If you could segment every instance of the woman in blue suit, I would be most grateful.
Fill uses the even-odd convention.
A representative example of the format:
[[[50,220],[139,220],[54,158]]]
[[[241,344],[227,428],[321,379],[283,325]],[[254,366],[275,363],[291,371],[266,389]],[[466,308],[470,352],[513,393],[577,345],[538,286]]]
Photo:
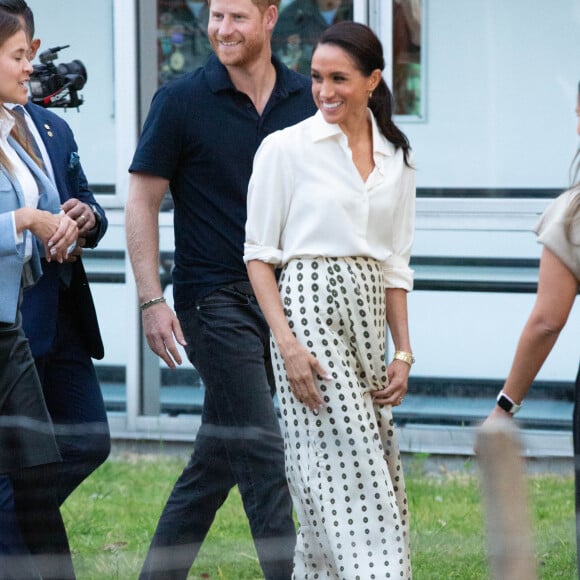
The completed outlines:
[[[58,194],[37,164],[37,159],[27,143],[26,134],[3,104],[7,102],[25,104],[27,100],[27,84],[32,67],[27,58],[29,47],[20,20],[3,12],[0,16],[0,273],[0,423],[0,474],[7,474],[12,480],[17,515],[22,534],[31,554],[36,575],[45,578],[74,578],[70,551],[55,492],[56,475],[60,458],[31,352],[21,326],[20,306],[23,288],[34,283],[40,275],[40,253],[44,252],[47,260],[64,261],[78,238],[78,225],[61,211]],[[10,570],[21,570],[20,563],[0,561],[0,578],[10,577]]]

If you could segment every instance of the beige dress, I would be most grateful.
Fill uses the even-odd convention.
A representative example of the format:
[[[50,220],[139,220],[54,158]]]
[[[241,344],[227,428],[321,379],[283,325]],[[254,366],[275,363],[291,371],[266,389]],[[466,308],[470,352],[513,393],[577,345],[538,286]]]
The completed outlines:
[[[535,229],[539,241],[560,259],[571,271],[580,282],[580,210],[573,216],[568,216],[568,208],[571,202],[580,196],[580,186],[568,190],[552,201],[542,215]]]

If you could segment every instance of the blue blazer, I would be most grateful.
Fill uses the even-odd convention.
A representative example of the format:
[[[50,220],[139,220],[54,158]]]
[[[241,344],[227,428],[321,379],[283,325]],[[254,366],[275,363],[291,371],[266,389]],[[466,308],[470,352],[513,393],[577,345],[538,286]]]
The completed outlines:
[[[90,189],[80,162],[77,145],[70,127],[61,117],[46,109],[28,102],[26,108],[40,134],[50,158],[61,204],[73,197],[87,204],[93,205],[101,217],[99,228],[86,242],[86,247],[91,248],[95,247],[106,232],[108,224],[103,208],[99,205]],[[23,319],[23,327],[29,340],[33,356],[38,357],[47,354],[52,346],[56,332],[60,293],[60,274],[63,266],[55,262],[48,263],[42,259],[43,276],[35,286],[26,290],[21,308]],[[73,268],[70,287],[67,293],[67,300],[72,301],[79,320],[85,345],[91,357],[99,359],[104,357],[104,350],[94,305],[82,259],[63,267]]]
[[[23,243],[15,243],[12,215],[13,211],[25,205],[23,193],[20,183],[4,168],[0,166],[0,317],[0,321],[6,323],[14,323],[16,319],[25,254],[25,245],[27,240],[32,234],[27,229],[23,233]],[[58,214],[60,210],[60,203],[57,192],[51,182],[19,144],[12,137],[8,137],[9,142],[31,171],[37,182],[39,190],[39,208]],[[31,265],[35,281],[41,274],[40,256],[44,251],[42,244],[33,239]]]

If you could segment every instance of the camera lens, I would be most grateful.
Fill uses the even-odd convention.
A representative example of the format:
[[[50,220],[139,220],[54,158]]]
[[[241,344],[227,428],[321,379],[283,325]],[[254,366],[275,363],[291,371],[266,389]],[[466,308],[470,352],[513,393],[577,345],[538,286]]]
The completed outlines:
[[[68,63],[62,63],[57,66],[58,73],[66,77],[68,81],[72,83],[72,88],[76,90],[82,89],[86,82],[87,78],[87,72],[85,67],[81,61],[76,59]]]

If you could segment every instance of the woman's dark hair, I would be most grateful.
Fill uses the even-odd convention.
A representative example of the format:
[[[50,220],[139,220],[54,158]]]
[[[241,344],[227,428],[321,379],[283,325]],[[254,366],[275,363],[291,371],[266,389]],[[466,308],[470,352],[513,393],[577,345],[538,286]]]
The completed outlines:
[[[25,31],[31,41],[34,36],[35,30],[33,13],[27,4],[25,0],[0,0],[0,9],[13,15],[21,17],[24,21],[25,25]]]
[[[365,25],[350,21],[342,21],[325,29],[318,39],[316,46],[323,44],[335,45],[345,51],[353,60],[357,68],[365,77],[369,77],[373,71],[378,69],[383,71],[385,67],[382,44],[373,31]],[[383,78],[382,79],[369,100],[369,106],[383,135],[398,149],[403,149],[405,163],[409,166],[410,145],[406,136],[394,123],[392,119],[394,99],[392,94]]]

